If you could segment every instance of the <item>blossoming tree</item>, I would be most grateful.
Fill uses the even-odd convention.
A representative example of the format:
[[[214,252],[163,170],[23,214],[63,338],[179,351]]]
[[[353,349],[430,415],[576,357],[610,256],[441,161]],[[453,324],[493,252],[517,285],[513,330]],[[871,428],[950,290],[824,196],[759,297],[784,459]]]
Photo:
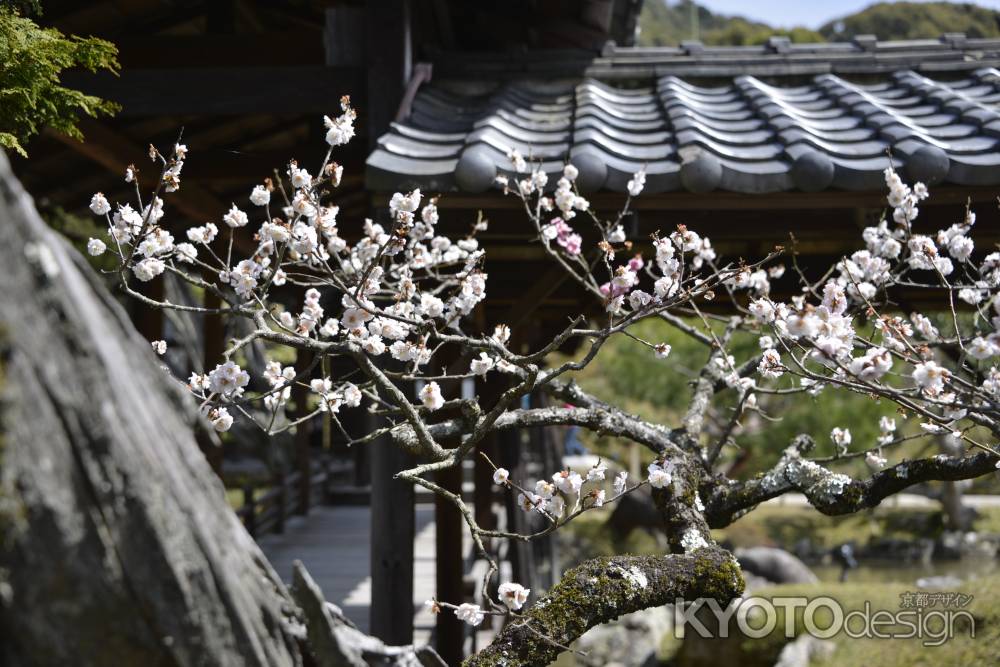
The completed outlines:
[[[114,253],[117,279],[128,294],[152,307],[219,314],[249,322],[249,332],[228,346],[223,364],[184,381],[215,430],[226,431],[239,418],[271,434],[325,414],[354,447],[385,437],[418,460],[396,476],[440,495],[459,509],[481,557],[489,563],[480,601],[431,600],[428,605],[477,626],[487,614],[506,617],[504,628],[469,664],[546,664],[589,628],[629,612],[686,598],[713,598],[724,603],[743,592],[739,563],[713,540],[709,529],[723,527],[764,501],[797,490],[821,513],[844,514],[867,508],[916,483],[977,477],[995,471],[999,455],[991,442],[1000,434],[1000,370],[992,361],[1000,352],[1000,252],[974,259],[974,213],[966,209],[951,227],[932,234],[918,232],[918,205],[930,195],[923,184],[906,185],[891,168],[886,170],[889,216],[863,232],[863,247],[812,280],[795,267],[801,294],[785,301],[771,297],[771,283],[785,273],[781,248],[751,263],[724,261],[697,231],[680,226],[645,239],[628,238],[621,221],[646,181],[642,171],[633,175],[623,209],[609,220],[599,216],[573,186],[578,172],[569,162],[555,180],[512,150],[510,170],[496,185],[519,200],[542,248],[594,302],[541,348],[521,353],[508,347],[511,331],[503,324],[479,332],[468,316],[488,296],[477,224],[464,239],[438,235],[436,200],[418,191],[394,194],[384,222],[342,223],[327,196],[341,181],[342,168],[332,161],[333,150],[352,139],[354,113],[345,97],[341,115],[325,119],[329,152],[314,174],[292,161],[282,176],[256,185],[219,220],[189,229],[179,243],[163,224],[170,194],[180,188],[187,147],[149,152],[160,173],[155,193],[144,195],[130,166],[124,180],[136,184],[134,202],[112,204],[98,192],[91,201],[92,212],[108,221],[108,237],[89,241],[90,254]],[[462,498],[433,482],[433,473],[460,465],[496,430],[567,424],[633,441],[649,450],[648,475],[634,480],[623,472],[608,480],[604,463],[585,470],[554,470],[543,480],[516,479],[496,466],[493,481],[546,524],[538,533],[522,534],[481,527]],[[535,540],[648,484],[667,531],[670,553],[580,562],[539,601],[518,582],[501,581],[486,539]],[[669,359],[671,346],[637,336],[633,326],[647,318],[659,318],[705,346],[687,410],[677,424],[651,424],[585,392],[568,378],[598,356],[611,337],[629,336],[648,348],[651,358]],[[766,473],[744,480],[727,478],[719,461],[748,413],[765,412],[769,395],[855,392],[898,406],[898,420],[883,418],[877,442],[853,442],[848,423],[824,435],[837,446],[834,457],[816,458],[808,433],[790,443]],[[166,272],[216,296],[224,306],[214,309],[156,301],[134,287]],[[238,363],[245,347],[256,342],[308,352],[313,363],[296,369],[270,360],[261,378],[252,378]],[[899,460],[893,453],[903,441],[946,434],[967,445],[964,455]],[[940,303],[946,326],[921,313],[900,313],[892,298],[901,290],[924,290]],[[502,387],[492,404],[444,394],[442,383],[477,377]],[[368,433],[349,433],[338,417],[349,410],[370,410],[382,423]],[[313,393],[316,406],[289,421],[283,411],[296,385]],[[730,339],[740,330],[759,339],[759,352],[738,360],[731,352]],[[546,365],[551,353],[568,342],[577,342],[583,352],[576,360]],[[854,479],[837,468],[861,457],[871,473]],[[557,407],[522,407],[528,393],[547,395]],[[276,288],[299,295],[295,303],[275,301]],[[439,359],[465,359],[460,370]],[[333,364],[354,370],[333,375]]]

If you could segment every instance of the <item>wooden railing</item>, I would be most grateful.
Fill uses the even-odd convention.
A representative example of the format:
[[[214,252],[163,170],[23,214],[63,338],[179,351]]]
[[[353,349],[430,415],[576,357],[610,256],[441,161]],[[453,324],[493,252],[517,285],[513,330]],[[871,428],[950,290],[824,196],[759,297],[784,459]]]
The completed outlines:
[[[284,531],[286,519],[294,515],[306,515],[311,506],[326,502],[332,476],[331,465],[327,463],[313,465],[311,474],[306,478],[299,472],[294,472],[275,479],[272,484],[264,486],[251,483],[242,486],[243,505],[236,510],[237,515],[241,520],[249,533],[254,537],[273,532],[280,533]],[[262,487],[267,489],[260,494]]]

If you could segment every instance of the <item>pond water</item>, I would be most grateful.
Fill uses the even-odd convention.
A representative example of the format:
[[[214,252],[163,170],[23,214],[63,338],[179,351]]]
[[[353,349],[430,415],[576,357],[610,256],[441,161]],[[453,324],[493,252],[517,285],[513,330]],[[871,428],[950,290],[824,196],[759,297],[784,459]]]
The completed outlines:
[[[918,579],[932,577],[955,577],[965,582],[999,572],[997,558],[967,558],[960,560],[938,560],[926,564],[916,563],[907,563],[891,560],[869,559],[861,562],[857,568],[850,571],[847,578],[848,582],[904,583],[915,584]],[[809,564],[811,568],[821,581],[835,582],[839,580],[841,569],[839,565]],[[949,586],[928,586],[942,591]]]

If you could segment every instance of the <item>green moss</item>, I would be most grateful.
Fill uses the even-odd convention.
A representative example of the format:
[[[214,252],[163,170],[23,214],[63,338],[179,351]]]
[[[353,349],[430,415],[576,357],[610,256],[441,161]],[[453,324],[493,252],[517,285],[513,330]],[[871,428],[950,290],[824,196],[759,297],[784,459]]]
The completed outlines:
[[[737,589],[736,594],[742,594],[745,584],[742,573],[735,560],[730,559],[720,565],[716,560],[706,558],[697,560],[695,571],[700,587],[699,596],[707,598],[711,597],[721,601],[728,601],[733,590],[735,581]]]

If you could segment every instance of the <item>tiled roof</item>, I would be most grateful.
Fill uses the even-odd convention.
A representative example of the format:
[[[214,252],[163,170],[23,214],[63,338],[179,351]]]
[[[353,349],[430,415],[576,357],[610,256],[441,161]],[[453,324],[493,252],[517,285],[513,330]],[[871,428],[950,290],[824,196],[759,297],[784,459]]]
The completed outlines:
[[[932,78],[908,68],[866,77],[863,84],[831,72],[798,79],[799,85],[743,74],[720,79],[718,84],[695,85],[690,77],[648,74],[625,81],[609,78],[520,78],[497,83],[452,80],[422,86],[408,118],[383,135],[368,160],[367,184],[370,189],[385,190],[417,186],[436,191],[482,192],[492,187],[496,174],[511,174],[506,152],[513,148],[541,163],[551,177],[558,174],[567,158],[581,169],[580,186],[587,190],[623,191],[632,173],[645,166],[648,192],[727,190],[746,193],[829,189],[860,190],[879,189],[889,157],[914,180],[971,185],[1000,184],[1000,70],[983,66]],[[616,58],[629,51],[636,60],[655,58],[651,50],[614,48]]]
[[[686,41],[675,47],[618,47],[609,42],[600,54],[581,49],[555,49],[504,54],[500,57],[492,53],[439,53],[434,55],[436,72],[447,77],[516,78],[527,76],[557,76],[571,74],[606,80],[664,75],[731,78],[743,74],[759,76],[789,76],[828,73],[847,75],[886,73],[904,69],[913,69],[925,73],[967,71],[986,66],[1000,66],[1000,39],[968,38],[963,33],[947,33],[936,39],[881,41],[871,35],[859,35],[847,42],[791,43],[787,37],[772,37],[764,44],[748,46],[710,46],[697,41]]]

